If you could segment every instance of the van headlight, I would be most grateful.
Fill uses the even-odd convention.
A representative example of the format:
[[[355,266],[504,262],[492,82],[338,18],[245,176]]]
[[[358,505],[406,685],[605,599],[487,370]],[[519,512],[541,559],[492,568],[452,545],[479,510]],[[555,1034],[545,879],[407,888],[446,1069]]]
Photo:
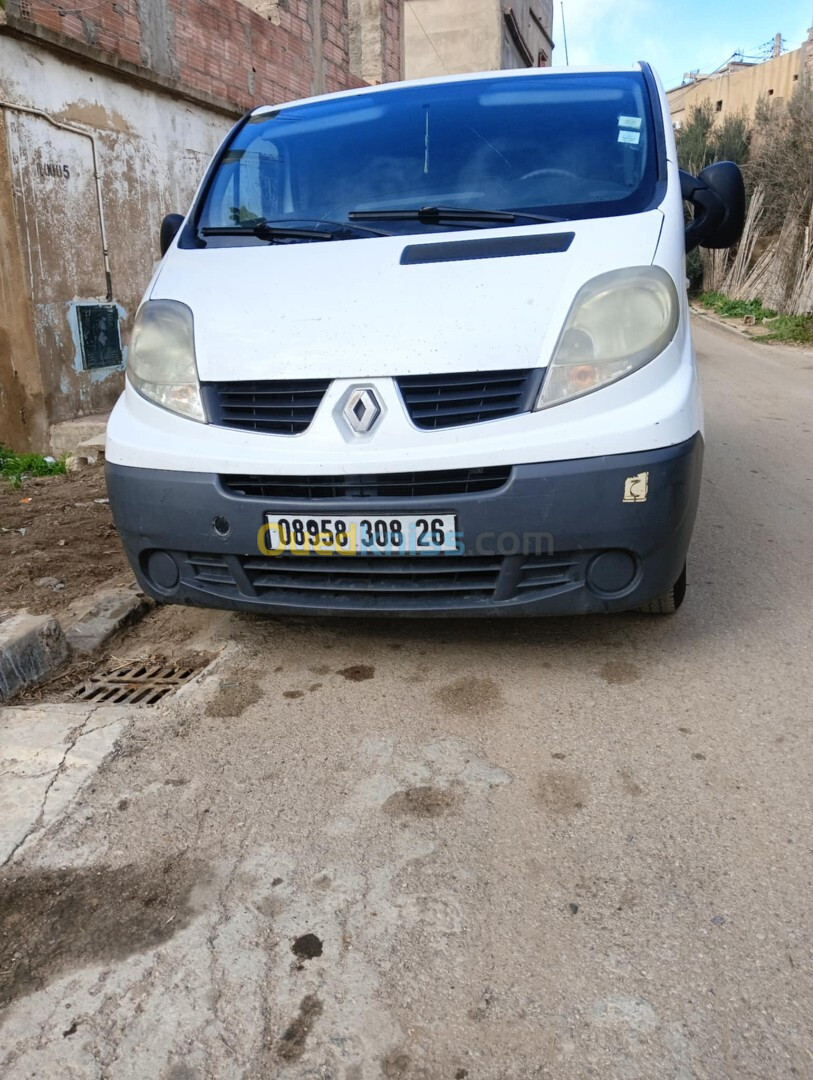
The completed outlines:
[[[127,377],[135,390],[144,397],[164,408],[201,422],[206,422],[201,396],[195,358],[193,316],[192,312],[185,304],[170,300],[145,301],[137,313],[132,333],[126,371]]]
[[[678,325],[679,306],[676,288],[670,275],[660,267],[646,266],[615,270],[595,277],[584,285],[575,297],[550,362],[535,409],[541,409],[590,392],[624,377],[642,367],[661,353],[674,336]]]

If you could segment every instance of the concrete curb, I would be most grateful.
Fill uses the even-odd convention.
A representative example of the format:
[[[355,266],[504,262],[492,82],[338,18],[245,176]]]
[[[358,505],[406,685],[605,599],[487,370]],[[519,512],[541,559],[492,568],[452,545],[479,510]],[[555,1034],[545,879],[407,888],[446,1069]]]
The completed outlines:
[[[86,444],[102,444],[100,449],[104,449],[106,429],[109,414],[96,414],[54,424],[50,427],[50,442],[52,453],[57,457],[64,455],[83,455],[82,447]],[[95,452],[99,447],[95,445],[91,448]]]
[[[76,654],[89,655],[97,651],[116,633],[140,620],[153,607],[153,601],[140,591],[136,583],[97,592],[67,627],[65,633],[68,645]]]
[[[34,616],[23,610],[0,622],[0,701],[8,699],[25,687],[36,685],[55,674],[68,659],[69,647],[60,624],[53,616],[47,615]]]
[[[133,583],[100,590],[78,608],[74,608],[65,622],[65,629],[53,615],[34,616],[23,610],[0,619],[0,703],[12,698],[21,690],[35,686],[53,677],[69,661],[71,654],[89,656],[101,649],[113,635],[137,622],[151,610],[153,602]]]
[[[762,339],[756,336],[751,335],[744,329],[726,322],[718,318],[706,310],[690,305],[690,313],[720,328],[740,337],[753,342],[758,342]],[[774,344],[771,342],[766,342],[768,344]]]

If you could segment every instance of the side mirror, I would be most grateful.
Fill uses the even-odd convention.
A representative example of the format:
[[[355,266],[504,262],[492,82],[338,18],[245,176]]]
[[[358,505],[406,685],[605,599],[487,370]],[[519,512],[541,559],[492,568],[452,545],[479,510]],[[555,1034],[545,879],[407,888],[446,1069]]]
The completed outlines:
[[[687,252],[699,246],[715,249],[728,248],[738,241],[743,231],[745,218],[745,193],[742,175],[738,166],[734,162],[724,161],[707,166],[695,177],[685,172],[680,171],[681,195],[694,206],[694,217],[686,229],[686,248]]]
[[[183,223],[185,219],[181,214],[172,213],[165,216],[162,222],[160,230],[160,246],[161,256],[164,256]]]

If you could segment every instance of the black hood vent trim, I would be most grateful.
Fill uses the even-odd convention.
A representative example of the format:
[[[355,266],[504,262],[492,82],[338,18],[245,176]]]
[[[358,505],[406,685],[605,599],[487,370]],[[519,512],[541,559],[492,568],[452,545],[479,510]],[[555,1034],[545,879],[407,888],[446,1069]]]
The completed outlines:
[[[409,245],[403,249],[400,261],[401,265],[411,265],[558,253],[567,252],[575,237],[575,232],[565,232],[488,238]]]

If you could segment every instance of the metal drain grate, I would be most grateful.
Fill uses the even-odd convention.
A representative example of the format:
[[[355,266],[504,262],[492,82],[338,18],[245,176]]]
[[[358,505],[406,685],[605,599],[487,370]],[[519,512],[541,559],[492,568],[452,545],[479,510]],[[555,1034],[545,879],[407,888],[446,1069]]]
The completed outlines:
[[[112,704],[132,704],[153,705],[192,679],[198,671],[199,667],[136,663],[119,667],[102,674],[91,675],[71,693],[75,700],[101,702]]]

